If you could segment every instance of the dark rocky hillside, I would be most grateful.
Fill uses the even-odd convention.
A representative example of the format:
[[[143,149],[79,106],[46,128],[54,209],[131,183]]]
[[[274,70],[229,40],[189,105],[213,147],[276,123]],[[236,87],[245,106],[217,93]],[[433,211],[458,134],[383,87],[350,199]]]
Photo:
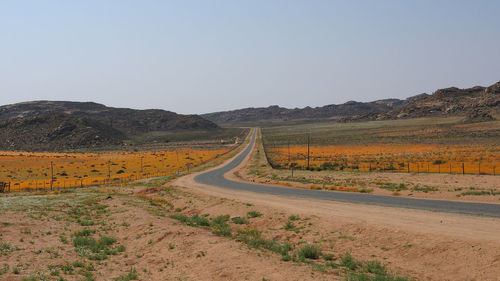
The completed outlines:
[[[344,119],[346,121],[377,120],[404,119],[407,118],[433,117],[459,116],[464,117],[465,122],[477,122],[494,120],[493,115],[500,114],[500,81],[488,87],[482,87],[478,86],[466,89],[461,89],[454,87],[442,89],[438,90],[431,95],[422,95],[413,97],[408,103],[398,108],[390,110],[386,112],[378,113],[361,114]]]
[[[111,145],[119,145],[126,138],[123,133],[109,126],[88,118],[61,113],[46,114],[0,121],[0,149],[5,150],[39,150],[56,151],[81,148],[83,147],[88,148]]]
[[[101,147],[120,144],[125,140],[139,137],[146,134],[160,132],[164,133],[198,131],[207,131],[220,129],[217,125],[197,115],[182,115],[162,110],[138,110],[123,108],[114,108],[91,102],[41,101],[35,101],[2,106],[0,108],[0,149],[29,150],[47,150],[54,151],[66,149],[87,148]]]
[[[200,130],[213,129],[217,128],[217,125],[204,119],[197,115],[181,115],[176,113],[163,110],[139,110],[124,108],[114,108],[91,102],[87,102],[83,103],[79,102],[53,101],[35,101],[3,106],[0,107],[0,120],[41,115],[49,113],[65,113],[74,116],[78,116],[87,117],[101,122],[125,133],[134,135],[147,132],[181,130],[191,130],[196,129]]]

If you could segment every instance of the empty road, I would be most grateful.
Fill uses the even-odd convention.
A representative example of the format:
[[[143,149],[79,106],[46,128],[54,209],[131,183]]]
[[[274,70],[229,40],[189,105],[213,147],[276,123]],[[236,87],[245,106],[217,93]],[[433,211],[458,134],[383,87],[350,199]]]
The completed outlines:
[[[490,217],[500,217],[500,204],[472,203],[440,200],[418,199],[357,193],[338,192],[334,191],[313,190],[297,188],[284,187],[247,183],[237,182],[226,179],[223,175],[239,165],[251,151],[256,135],[254,131],[251,141],[244,151],[227,164],[217,169],[197,175],[194,179],[198,183],[236,190],[287,196],[299,197],[317,199],[352,203],[367,204],[399,208],[406,208],[442,212],[472,215]]]

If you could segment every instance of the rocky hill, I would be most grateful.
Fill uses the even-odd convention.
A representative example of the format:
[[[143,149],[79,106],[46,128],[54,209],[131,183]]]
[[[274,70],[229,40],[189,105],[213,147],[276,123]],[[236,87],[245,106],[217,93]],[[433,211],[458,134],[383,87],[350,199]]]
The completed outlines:
[[[176,132],[210,130],[219,129],[217,125],[196,115],[182,115],[162,110],[138,110],[123,108],[114,108],[91,102],[39,101],[0,106],[0,149],[25,150],[48,150],[53,151],[69,149],[102,147],[121,144],[125,140],[134,138],[148,133],[159,132]]]
[[[119,145],[127,136],[114,128],[88,118],[73,116],[62,113],[54,113],[0,121],[0,149],[5,150],[35,150],[56,151],[83,148],[89,148],[112,145]]]
[[[373,120],[383,120],[413,118],[428,117],[463,116],[466,122],[477,122],[494,120],[493,115],[500,114],[500,81],[488,87],[484,87],[478,86],[466,89],[461,89],[454,87],[442,89],[438,90],[431,95],[423,95],[412,97],[409,102],[398,108],[393,109],[386,112],[361,114],[349,117],[343,120],[348,121]]]
[[[350,101],[346,103],[338,105],[328,105],[321,107],[310,107],[290,109],[277,106],[271,106],[263,108],[248,108],[229,111],[204,114],[201,116],[220,125],[243,125],[248,124],[271,123],[275,122],[277,123],[295,121],[335,120],[343,117],[363,114],[368,113],[379,113],[400,107],[406,103],[406,100],[392,99],[386,99],[370,102],[360,102]]]

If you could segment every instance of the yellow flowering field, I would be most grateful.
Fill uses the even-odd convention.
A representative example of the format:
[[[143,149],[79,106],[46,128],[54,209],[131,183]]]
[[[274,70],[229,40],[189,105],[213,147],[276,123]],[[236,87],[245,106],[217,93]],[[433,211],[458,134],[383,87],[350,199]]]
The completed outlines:
[[[9,182],[11,191],[22,190],[75,187],[104,184],[115,184],[148,177],[169,175],[186,170],[214,159],[227,152],[230,149],[202,149],[185,148],[180,149],[161,151],[131,152],[81,153],[44,153],[0,151],[0,182]]]

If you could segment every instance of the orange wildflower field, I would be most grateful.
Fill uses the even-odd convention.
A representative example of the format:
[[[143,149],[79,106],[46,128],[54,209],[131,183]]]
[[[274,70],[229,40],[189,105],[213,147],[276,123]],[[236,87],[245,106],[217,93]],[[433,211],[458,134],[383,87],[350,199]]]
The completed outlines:
[[[500,147],[493,145],[456,145],[428,144],[409,144],[393,145],[378,144],[374,145],[338,145],[310,146],[308,158],[308,146],[271,147],[266,148],[267,157],[274,168],[288,168],[292,165],[299,169],[307,169],[309,160],[309,169],[326,170],[373,171],[412,172],[482,174],[497,175],[500,169]]]
[[[78,153],[43,153],[21,152],[0,151],[0,182],[10,183],[10,191],[58,188],[79,187],[102,184],[118,184],[144,178],[169,175],[186,170],[214,159],[229,151],[229,149],[200,149],[184,148],[175,150],[161,151],[135,152]]]

